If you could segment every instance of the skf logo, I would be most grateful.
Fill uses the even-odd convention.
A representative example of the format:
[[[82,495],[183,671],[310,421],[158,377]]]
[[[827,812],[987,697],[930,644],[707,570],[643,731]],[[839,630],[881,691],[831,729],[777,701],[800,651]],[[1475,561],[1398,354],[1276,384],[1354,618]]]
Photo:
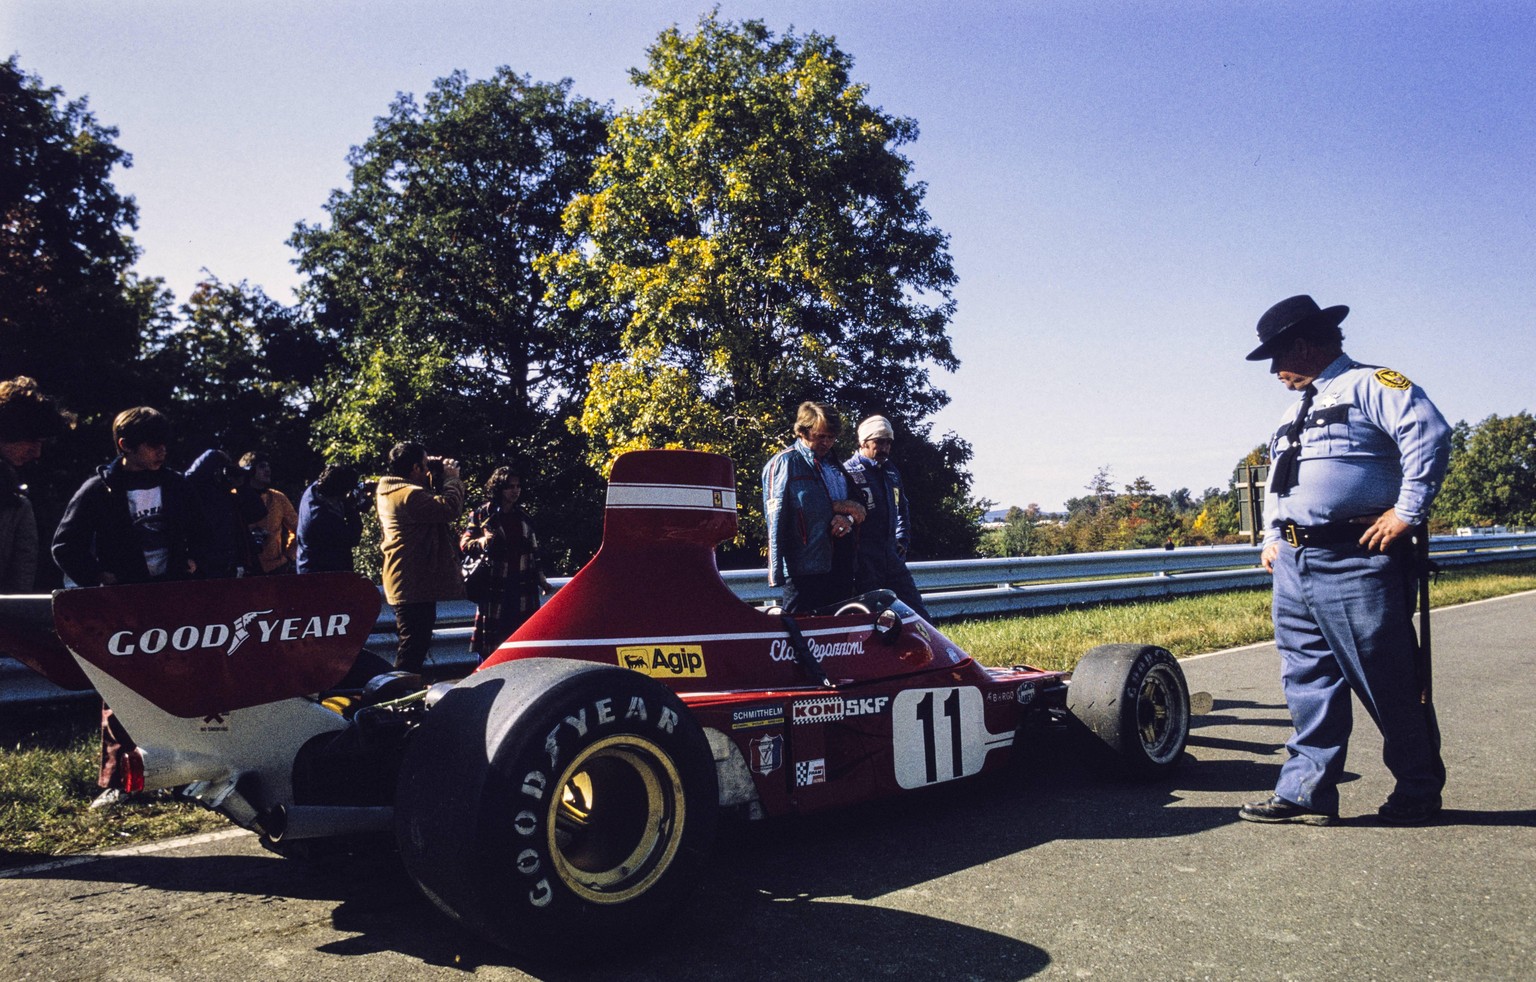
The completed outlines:
[[[704,678],[707,674],[701,645],[671,645],[667,646],[630,646],[617,648],[617,661],[620,667],[630,669],[655,678]]]
[[[850,717],[879,714],[883,713],[890,700],[888,696],[881,696],[877,697],[855,698],[848,698],[844,704],[844,717]]]

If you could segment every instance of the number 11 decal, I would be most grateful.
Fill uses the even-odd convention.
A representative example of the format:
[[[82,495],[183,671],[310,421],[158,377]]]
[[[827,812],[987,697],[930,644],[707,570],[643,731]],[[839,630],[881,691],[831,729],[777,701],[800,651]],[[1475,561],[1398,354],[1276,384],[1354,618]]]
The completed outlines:
[[[897,694],[892,710],[894,764],[898,784],[903,788],[915,788],[969,776],[980,772],[991,739],[985,728],[983,699],[980,690],[974,687],[905,690]]]

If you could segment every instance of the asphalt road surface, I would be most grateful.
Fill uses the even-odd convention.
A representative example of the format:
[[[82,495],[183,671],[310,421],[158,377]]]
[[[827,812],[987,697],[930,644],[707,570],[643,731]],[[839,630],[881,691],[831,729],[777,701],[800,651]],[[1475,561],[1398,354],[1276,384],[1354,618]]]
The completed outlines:
[[[1185,767],[1166,781],[1150,785],[1109,784],[1062,763],[1043,762],[1035,772],[815,819],[732,830],[718,850],[710,882],[642,947],[601,965],[524,963],[467,935],[422,900],[389,858],[318,867],[272,857],[238,830],[106,857],[33,867],[0,876],[0,979],[419,980],[444,979],[842,979],[1530,979],[1536,976],[1536,751],[1535,592],[1436,612],[1437,684],[1450,778],[1446,813],[1433,827],[1402,829],[1377,824],[1373,811],[1390,789],[1376,733],[1362,711],[1343,793],[1343,824],[1329,828],[1254,825],[1236,820],[1237,805],[1269,794],[1289,727],[1278,683],[1278,656],[1269,644],[1186,661],[1192,688],[1213,693],[1214,711],[1197,721]]]

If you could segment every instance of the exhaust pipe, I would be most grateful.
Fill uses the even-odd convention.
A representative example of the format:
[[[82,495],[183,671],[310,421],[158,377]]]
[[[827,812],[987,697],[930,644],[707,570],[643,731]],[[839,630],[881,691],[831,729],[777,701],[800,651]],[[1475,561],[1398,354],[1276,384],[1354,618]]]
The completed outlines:
[[[263,818],[262,827],[273,842],[356,834],[389,832],[393,825],[393,808],[389,806],[289,806],[277,805]]]

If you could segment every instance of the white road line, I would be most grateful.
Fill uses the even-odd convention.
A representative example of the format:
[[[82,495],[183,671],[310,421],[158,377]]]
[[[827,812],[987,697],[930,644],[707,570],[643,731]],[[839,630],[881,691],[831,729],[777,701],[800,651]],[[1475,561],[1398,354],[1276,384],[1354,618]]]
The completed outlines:
[[[247,830],[236,827],[219,831],[158,841],[101,852],[69,856],[30,866],[7,870],[0,870],[0,878],[11,878],[79,865],[105,859],[151,854],[253,834]]]

